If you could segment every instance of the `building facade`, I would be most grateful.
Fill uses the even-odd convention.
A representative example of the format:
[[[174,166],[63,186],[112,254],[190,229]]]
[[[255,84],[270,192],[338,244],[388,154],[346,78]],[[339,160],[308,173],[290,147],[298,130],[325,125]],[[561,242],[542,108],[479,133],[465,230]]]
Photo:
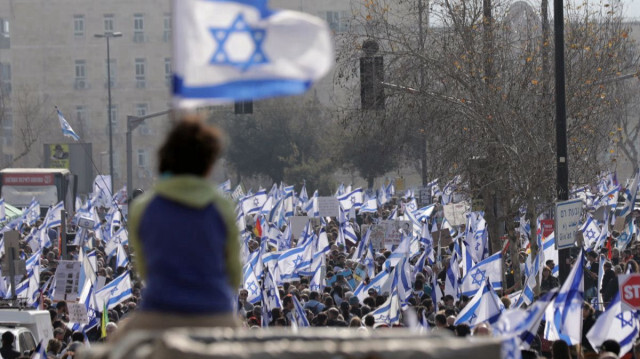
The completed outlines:
[[[111,0],[107,2],[94,0],[5,0],[0,3],[0,142],[0,167],[40,167],[44,165],[43,143],[68,143],[73,140],[62,136],[55,110],[57,106],[83,142],[91,143],[93,150],[90,154],[94,170],[92,176],[109,173],[109,120],[112,127],[114,182],[116,189],[126,184],[126,120],[128,115],[142,116],[170,108],[170,90],[172,70],[172,29],[171,0]],[[134,187],[148,188],[155,177],[156,150],[170,123],[167,115],[149,119],[133,132],[133,177]],[[271,0],[271,7],[302,11],[324,18],[335,32],[346,31],[350,12],[350,1]],[[332,75],[328,75],[315,89],[315,95],[330,102],[332,87]],[[109,61],[107,57],[107,39],[94,36],[117,31],[123,35],[109,39]],[[217,110],[233,112],[233,105]],[[111,87],[111,107],[108,106],[108,91]],[[110,80],[107,76],[108,64],[110,69]]]

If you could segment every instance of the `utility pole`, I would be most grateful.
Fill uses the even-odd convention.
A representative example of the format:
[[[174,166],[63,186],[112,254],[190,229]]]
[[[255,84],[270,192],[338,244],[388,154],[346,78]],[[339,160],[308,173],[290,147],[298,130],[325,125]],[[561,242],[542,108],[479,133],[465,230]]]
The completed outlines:
[[[427,143],[426,126],[423,126],[422,133],[420,134],[421,138],[421,168],[422,186],[426,187],[429,182],[427,167],[427,152],[428,148]],[[418,0],[418,20],[419,42],[420,56],[423,56],[424,52],[424,45],[425,39],[423,25],[423,14],[425,7],[422,0]],[[423,68],[423,66],[420,66],[419,77],[420,85],[419,91],[424,91],[425,83]],[[423,112],[423,101],[420,99],[419,109],[421,115]],[[426,8],[428,9],[428,0]]]
[[[556,76],[555,80],[556,98],[556,137],[557,167],[557,195],[558,201],[563,201],[568,200],[568,181],[567,140],[565,82],[564,45],[564,19],[563,0],[554,0],[554,28],[555,50],[555,70]],[[566,263],[570,253],[570,248],[559,249],[559,270],[560,282],[564,283],[570,271],[570,266]]]
[[[112,108],[111,87],[110,52],[110,38],[122,37],[122,32],[106,32],[102,34],[95,34],[94,37],[99,38],[106,38],[107,58],[107,77],[108,99],[108,116],[109,150],[109,158],[110,180],[111,192],[113,195],[114,189],[114,174],[113,151],[113,129]]]

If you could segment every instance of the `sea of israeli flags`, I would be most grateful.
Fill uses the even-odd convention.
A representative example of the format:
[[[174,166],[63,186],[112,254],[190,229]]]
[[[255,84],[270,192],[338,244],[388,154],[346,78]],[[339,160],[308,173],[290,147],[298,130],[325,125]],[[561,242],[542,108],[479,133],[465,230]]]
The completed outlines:
[[[274,184],[270,190],[245,191],[240,184],[233,191],[229,181],[218,188],[236,201],[237,224],[242,232],[242,254],[244,266],[244,288],[249,291],[249,302],[262,302],[268,311],[280,303],[277,286],[305,277],[310,279],[310,289],[321,292],[328,284],[326,261],[323,254],[329,250],[325,226],[331,220],[336,222],[338,230],[336,241],[340,249],[355,247],[349,259],[362,265],[367,281],[357,281],[352,291],[361,302],[367,297],[369,289],[388,294],[387,301],[372,312],[378,324],[395,325],[403,322],[411,309],[408,305],[416,275],[427,266],[434,268],[442,267],[442,252],[433,250],[440,245],[434,235],[438,231],[447,229],[455,242],[450,254],[443,287],[437,282],[435,273],[428,280],[433,283],[432,296],[436,305],[447,294],[459,299],[463,294],[472,298],[456,318],[456,323],[468,323],[472,328],[478,323],[489,323],[504,342],[504,348],[528,349],[541,321],[545,322],[544,337],[549,340],[564,339],[569,345],[581,342],[582,304],[584,300],[583,265],[586,251],[601,251],[608,241],[615,218],[632,212],[637,193],[637,173],[622,192],[626,202],[620,203],[613,198],[623,190],[610,173],[601,177],[595,186],[586,186],[573,192],[571,197],[583,199],[585,214],[580,229],[585,239],[581,253],[564,285],[538,298],[536,291],[545,263],[551,259],[556,265],[551,275],[558,276],[558,256],[553,232],[543,235],[540,222],[544,217],[536,218],[536,233],[531,234],[531,226],[525,217],[526,209],[521,211],[518,229],[527,258],[521,266],[524,283],[523,289],[511,295],[513,305],[506,309],[496,292],[505,289],[503,279],[505,267],[502,248],[490,254],[487,223],[482,212],[468,212],[465,227],[453,226],[440,216],[436,204],[418,207],[414,189],[396,193],[393,181],[372,192],[341,184],[333,195],[339,204],[339,212],[331,218],[319,216],[317,190],[310,198],[304,185],[298,194],[291,186]],[[387,218],[411,223],[409,233],[403,233],[399,244],[385,247],[392,251],[377,273],[373,264],[379,252],[374,249],[370,240],[371,228],[360,233],[354,216],[376,212],[393,199],[400,199]],[[443,192],[439,189],[437,179],[431,183],[431,192],[443,205],[455,199],[456,189],[465,185],[461,176],[448,181]],[[613,245],[620,249],[626,248],[637,229],[633,221],[627,221],[624,231]],[[593,334],[589,340],[595,345],[606,338],[622,335],[614,325]],[[307,214],[309,221],[302,231],[294,236],[290,229],[291,216]],[[637,333],[637,319],[629,313],[627,333]],[[603,221],[592,214],[602,206],[609,206]],[[503,357],[520,358],[519,350],[505,350]],[[257,238],[261,244],[257,250],[251,251],[248,244]],[[529,249],[533,240],[541,250],[535,253]],[[611,309],[617,307],[611,304],[602,315],[605,319]],[[322,224],[315,228],[310,225],[314,219]],[[309,325],[301,321],[296,326]],[[425,323],[419,317],[416,323]]]
[[[459,299],[463,294],[472,298],[458,316],[455,322],[473,325],[484,322],[492,324],[503,337],[506,347],[526,348],[530,343],[532,332],[541,320],[545,321],[545,339],[562,339],[573,345],[581,340],[581,307],[585,298],[582,277],[584,252],[602,249],[607,245],[623,249],[631,244],[626,238],[638,232],[632,221],[626,223],[618,241],[610,243],[611,224],[625,212],[629,218],[637,195],[637,188],[624,188],[606,175],[596,186],[575,192],[573,196],[583,199],[587,212],[580,228],[585,239],[583,249],[563,287],[542,298],[535,296],[536,284],[541,275],[541,267],[549,258],[558,263],[554,234],[543,235],[538,217],[534,235],[524,215],[519,220],[519,231],[525,247],[535,240],[541,250],[536,253],[530,251],[522,267],[525,285],[521,292],[514,294],[512,308],[505,308],[495,292],[504,289],[502,249],[489,253],[487,224],[482,212],[468,212],[465,227],[453,226],[439,215],[439,203],[419,207],[414,190],[398,192],[392,181],[373,192],[341,185],[332,196],[338,205],[338,213],[332,217],[320,217],[318,190],[310,197],[304,184],[298,193],[292,185],[274,184],[271,189],[245,190],[238,184],[233,191],[230,181],[220,184],[219,190],[236,202],[236,223],[241,230],[241,254],[243,266],[243,287],[248,291],[250,303],[261,303],[264,311],[263,325],[268,326],[271,309],[283,307],[277,286],[305,277],[309,279],[310,289],[320,291],[329,285],[325,256],[331,249],[326,230],[328,221],[336,221],[338,250],[355,247],[349,259],[361,264],[363,277],[351,282],[354,295],[363,301],[371,288],[388,295],[387,301],[373,312],[378,324],[397,325],[406,317],[416,275],[428,267],[435,269],[442,266],[443,261],[439,232],[444,229],[452,235],[454,242],[446,269],[446,279],[441,287],[436,279],[436,270],[428,280],[433,285],[432,296],[436,304],[447,294]],[[125,189],[108,199],[106,191],[99,189],[84,202],[80,201],[71,222],[76,223],[82,218],[93,220],[93,228],[79,228],[74,244],[81,248],[76,259],[82,263],[82,280],[77,299],[87,308],[89,324],[69,323],[73,329],[87,330],[99,323],[100,313],[132,296],[131,272],[126,271],[101,288],[97,288],[95,245],[100,242],[109,257],[115,257],[118,266],[129,267],[129,259],[124,247],[128,242],[126,219],[116,205]],[[16,295],[36,308],[40,303],[42,294],[51,295],[57,286],[54,278],[41,284],[40,278],[42,249],[51,247],[61,220],[62,203],[51,206],[40,222],[40,204],[34,199],[17,218],[5,222],[1,231],[21,230],[33,253],[26,260],[27,275],[16,282]],[[361,233],[354,216],[378,210],[389,203],[395,203],[387,218],[410,223],[408,230],[400,232],[400,243],[384,246],[392,252],[377,272],[374,263],[380,255],[371,242],[371,228]],[[628,344],[630,336],[637,336],[638,326],[636,313],[622,311],[617,298],[606,308],[596,324],[603,329],[590,331],[589,339],[594,345],[610,337],[615,337]],[[614,207],[610,196],[621,191],[625,203],[616,204],[617,210],[606,211],[603,222],[592,214],[602,206]],[[309,220],[299,233],[292,233],[291,223],[293,216],[306,214]],[[7,298],[12,292],[5,273],[0,278],[0,294]],[[455,197],[455,187],[464,185],[461,177],[448,182],[449,202]],[[293,313],[296,327],[309,326],[309,322],[300,313]],[[98,214],[98,207],[111,204],[102,222]],[[439,194],[438,181],[433,181],[431,190],[435,197]],[[614,326],[610,317],[624,319],[624,324]],[[257,238],[257,249],[250,248],[250,242]],[[628,184],[637,186],[636,175]],[[0,198],[0,215],[5,202]]]
[[[128,234],[120,205],[126,197],[126,187],[111,196],[109,190],[99,190],[91,194],[87,200],[83,202],[77,198],[76,211],[71,218],[71,224],[76,225],[81,218],[95,224],[92,228],[77,227],[76,237],[72,244],[78,248],[77,256],[69,259],[81,262],[79,290],[75,299],[72,295],[69,300],[76,300],[84,305],[88,314],[88,324],[68,323],[69,329],[87,331],[100,323],[100,314],[103,310],[112,308],[126,300],[132,296],[131,273],[127,270],[103,286],[98,288],[96,247],[101,246],[105,248],[107,260],[116,257],[116,268],[120,267],[129,268],[130,258],[124,246],[128,244]],[[41,256],[45,248],[59,247],[60,236],[59,231],[62,219],[61,213],[64,208],[64,203],[60,202],[48,208],[40,224],[36,225],[41,214],[41,204],[34,198],[17,219],[0,221],[3,225],[0,231],[0,254],[4,253],[4,233],[11,230],[16,230],[21,232],[27,245],[31,248],[31,255],[24,258],[26,266],[27,275],[17,277],[15,291],[17,299],[24,301],[29,307],[40,308],[44,296],[52,298],[57,286],[54,274],[44,282],[40,280],[40,273],[46,268],[41,265]],[[0,296],[6,299],[11,299],[12,291],[8,273],[0,273]],[[98,213],[99,207],[108,209],[102,220]],[[4,213],[4,200],[0,198],[0,214]]]

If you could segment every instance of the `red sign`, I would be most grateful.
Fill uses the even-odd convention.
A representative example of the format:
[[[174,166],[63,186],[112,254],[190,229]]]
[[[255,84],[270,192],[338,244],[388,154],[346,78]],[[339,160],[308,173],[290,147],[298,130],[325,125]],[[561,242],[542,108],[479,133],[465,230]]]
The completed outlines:
[[[624,307],[625,305],[630,308],[634,310],[640,309],[640,274],[630,274],[626,275],[619,275],[619,280],[621,301]]]
[[[6,173],[2,175],[3,179],[3,185],[18,186],[45,186],[54,184],[54,174],[34,173]]]
[[[543,238],[547,238],[550,234],[554,232],[554,220],[552,219],[546,219],[540,221],[542,229],[542,234]]]

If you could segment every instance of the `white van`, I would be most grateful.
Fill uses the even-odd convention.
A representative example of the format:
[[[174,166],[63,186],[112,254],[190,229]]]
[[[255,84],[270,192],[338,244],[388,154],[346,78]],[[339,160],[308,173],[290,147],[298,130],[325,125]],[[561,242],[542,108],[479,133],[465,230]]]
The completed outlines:
[[[9,308],[2,308],[0,311],[0,331],[4,332],[8,328],[26,328],[33,334],[36,344],[43,340],[46,343],[53,338],[53,330],[51,322],[51,317],[49,311],[41,310],[24,310]]]
[[[0,336],[7,331],[13,333],[14,337],[13,349],[24,355],[29,353],[35,349],[37,345],[37,343],[34,336],[30,330],[24,327],[0,326]]]

